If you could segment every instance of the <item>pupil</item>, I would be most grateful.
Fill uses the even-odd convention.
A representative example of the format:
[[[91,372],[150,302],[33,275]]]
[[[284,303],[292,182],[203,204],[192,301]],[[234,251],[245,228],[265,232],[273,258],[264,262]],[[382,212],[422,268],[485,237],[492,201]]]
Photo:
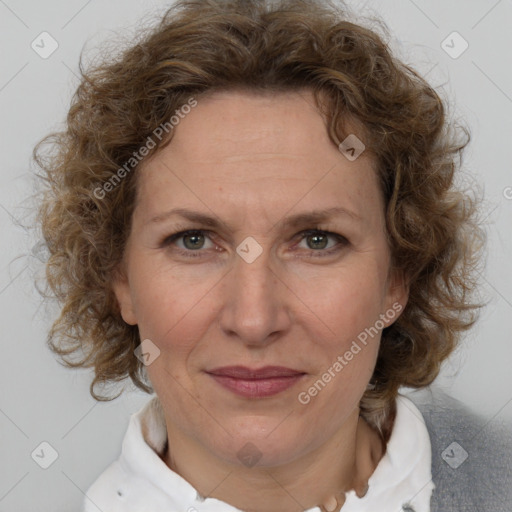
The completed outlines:
[[[200,247],[201,247],[201,238],[203,238],[204,237],[200,234],[188,234],[190,235],[185,235],[184,239],[184,243],[186,247],[190,249],[194,249]],[[190,247],[187,243],[187,240],[193,240],[193,241]],[[198,244],[198,240],[199,238],[199,242]]]
[[[320,243],[321,246],[314,247],[312,247],[317,249],[319,248],[321,249],[326,247],[326,242],[327,238],[325,235],[319,234],[315,234],[317,235],[311,235],[309,238],[315,241],[312,243],[315,244],[317,243],[319,239],[323,239],[324,244]]]

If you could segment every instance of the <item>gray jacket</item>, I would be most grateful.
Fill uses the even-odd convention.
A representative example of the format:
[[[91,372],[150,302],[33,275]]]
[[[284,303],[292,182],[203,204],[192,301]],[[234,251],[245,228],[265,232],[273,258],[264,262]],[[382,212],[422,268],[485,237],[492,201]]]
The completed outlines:
[[[431,512],[512,512],[512,425],[493,419],[486,419],[476,414],[461,402],[439,391],[424,390],[407,395],[421,411],[429,432],[432,448],[432,475],[435,486],[431,503]]]

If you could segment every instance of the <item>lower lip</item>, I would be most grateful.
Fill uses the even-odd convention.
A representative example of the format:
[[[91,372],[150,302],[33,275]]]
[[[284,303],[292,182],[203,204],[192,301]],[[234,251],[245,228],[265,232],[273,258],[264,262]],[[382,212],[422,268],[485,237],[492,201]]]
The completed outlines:
[[[294,376],[280,377],[276,377],[261,379],[252,379],[248,380],[224,376],[210,374],[219,384],[238,395],[248,398],[260,398],[272,396],[288,389],[297,383],[304,375],[298,374]]]

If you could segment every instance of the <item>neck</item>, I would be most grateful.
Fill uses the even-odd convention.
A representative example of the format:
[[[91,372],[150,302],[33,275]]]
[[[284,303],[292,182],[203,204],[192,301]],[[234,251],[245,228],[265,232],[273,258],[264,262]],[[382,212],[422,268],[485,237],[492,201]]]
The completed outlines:
[[[316,449],[288,463],[275,466],[255,466],[250,468],[240,464],[236,465],[219,458],[167,421],[167,430],[171,448],[164,453],[162,458],[169,467],[188,481],[202,496],[219,499],[239,509],[254,512],[266,512],[270,511],[291,512],[322,506],[322,510],[333,512],[340,509],[344,501],[344,492],[354,489],[358,496],[363,496],[367,489],[367,482],[384,453],[385,447],[379,436],[358,414],[357,409],[339,432]]]

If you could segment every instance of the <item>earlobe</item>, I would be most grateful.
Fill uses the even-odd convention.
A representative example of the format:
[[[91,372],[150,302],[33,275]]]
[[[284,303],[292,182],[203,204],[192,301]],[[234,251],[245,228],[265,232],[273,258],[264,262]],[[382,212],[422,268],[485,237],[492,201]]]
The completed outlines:
[[[133,301],[132,301],[130,285],[128,279],[123,270],[116,270],[112,283],[112,288],[116,297],[123,320],[130,325],[137,325],[137,321],[133,306]]]

